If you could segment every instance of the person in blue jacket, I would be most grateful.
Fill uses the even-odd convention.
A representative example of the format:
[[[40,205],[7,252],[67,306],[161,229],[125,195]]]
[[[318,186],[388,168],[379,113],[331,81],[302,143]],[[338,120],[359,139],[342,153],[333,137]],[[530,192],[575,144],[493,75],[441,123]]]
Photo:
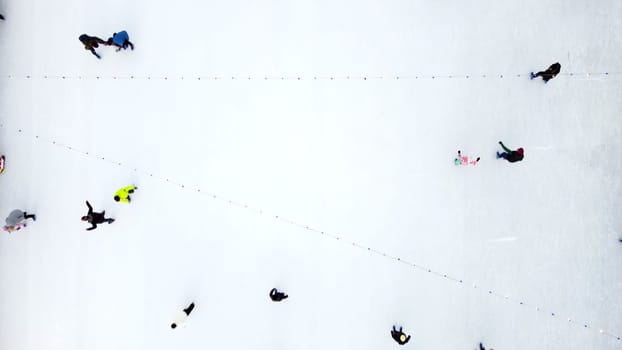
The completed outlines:
[[[117,47],[117,52],[121,50],[122,49],[127,49],[128,45],[132,50],[134,50],[134,46],[129,40],[129,36],[127,32],[125,31],[121,31],[117,33],[113,33],[112,37],[108,38],[107,43],[109,45],[113,45]]]

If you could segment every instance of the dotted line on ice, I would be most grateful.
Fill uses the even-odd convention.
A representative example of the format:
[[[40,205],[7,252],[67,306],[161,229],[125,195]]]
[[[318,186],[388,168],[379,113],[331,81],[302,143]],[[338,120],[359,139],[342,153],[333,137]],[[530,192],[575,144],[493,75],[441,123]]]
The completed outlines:
[[[462,279],[450,276],[448,274],[436,271],[424,266],[378,250],[373,248],[364,246],[354,241],[344,240],[338,235],[323,231],[315,228],[278,215],[272,214],[260,208],[251,206],[244,203],[238,202],[205,190],[195,187],[188,186],[159,175],[98,155],[52,140],[36,135],[32,135],[36,141],[42,141],[61,148],[70,151],[89,157],[105,161],[138,173],[142,173],[152,178],[177,186],[182,189],[205,195],[212,199],[221,201],[229,205],[235,206],[254,213],[267,216],[279,221],[319,235],[333,239],[345,245],[361,249],[382,257],[404,264],[415,269],[438,277],[454,283],[460,286],[465,286],[468,284]],[[554,318],[565,319],[570,324],[585,329],[595,331],[601,334],[615,339],[621,341],[622,337],[606,331],[602,328],[595,327],[585,322],[579,321],[571,317],[562,317],[557,313],[526,302],[521,299],[517,298],[485,288],[483,288],[475,283],[471,283],[471,287],[479,290],[486,294],[503,300],[519,306],[529,307],[538,312]],[[18,134],[24,135],[28,134],[21,129],[17,129]],[[0,128],[5,129],[4,124],[0,123]]]
[[[50,75],[46,74],[40,75],[14,75],[10,74],[0,75],[0,78],[7,79],[18,79],[35,80],[39,79],[50,80],[147,80],[196,81],[257,80],[283,80],[311,81],[360,80],[364,81],[371,80],[419,80],[450,79],[507,78],[515,78],[530,77],[529,73],[523,74],[460,74],[450,75],[446,74],[432,75],[427,74],[419,75],[374,76],[370,75],[339,75],[317,76],[229,76],[222,75],[218,76],[202,76],[198,75],[186,76],[155,76],[148,75],[144,76],[130,75],[97,75],[93,76],[73,75]],[[604,77],[622,75],[622,72],[571,72],[569,73],[561,73],[557,76],[582,77]]]

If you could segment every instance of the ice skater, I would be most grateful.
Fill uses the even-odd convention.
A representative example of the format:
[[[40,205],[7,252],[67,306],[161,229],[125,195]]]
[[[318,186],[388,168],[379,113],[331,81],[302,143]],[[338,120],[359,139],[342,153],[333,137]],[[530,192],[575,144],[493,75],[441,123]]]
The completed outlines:
[[[486,350],[482,343],[480,341],[479,346],[479,350]],[[490,348],[489,350],[495,350],[491,348]]]
[[[126,31],[122,31],[117,33],[113,33],[112,37],[108,38],[107,42],[107,45],[113,45],[117,47],[117,52],[121,50],[122,49],[127,49],[128,45],[132,50],[134,50],[134,46],[129,40],[129,36],[127,32]]]
[[[408,336],[402,331],[402,327],[400,325],[399,331],[393,326],[391,333],[392,338],[401,345],[405,345],[410,339],[411,337],[409,334]]]
[[[179,312],[175,318],[173,323],[171,323],[171,328],[174,329],[178,327],[179,326],[183,326],[187,320],[188,317],[193,310],[195,306],[194,302],[190,302],[192,303],[186,308]]]
[[[479,162],[480,158],[481,157],[477,157],[474,161],[473,159],[469,160],[468,156],[464,156],[462,155],[460,150],[458,150],[457,156],[454,161],[455,165],[475,165]]]
[[[107,45],[107,43],[102,39],[94,36],[92,37],[85,34],[83,34],[79,36],[79,40],[84,44],[85,50],[88,50],[99,59],[101,59],[101,57],[95,50],[95,48],[99,48],[99,44]]]
[[[133,192],[138,189],[135,185],[131,185],[120,189],[115,193],[114,197],[113,197],[116,202],[129,203],[131,202],[130,194],[131,194],[135,193]]]
[[[3,228],[3,230],[10,233],[14,231],[19,230],[27,226],[26,221],[27,219],[31,219],[36,222],[36,214],[29,214],[26,212],[18,209],[14,209],[9,215],[6,219],[6,224]]]
[[[87,215],[82,217],[81,220],[89,222],[92,226],[85,230],[92,230],[97,228],[97,224],[101,224],[105,222],[109,224],[113,223],[116,220],[112,218],[105,218],[105,210],[100,213],[94,212],[92,207],[88,201],[86,201],[86,204],[89,209]]]
[[[288,295],[284,293],[280,292],[275,288],[273,288],[270,292],[269,297],[270,295],[271,300],[275,302],[279,302],[283,300],[288,298]]]
[[[558,75],[561,69],[561,65],[558,62],[553,64],[546,70],[545,71],[541,71],[535,74],[532,72],[530,73],[530,77],[532,80],[537,77],[542,77],[542,78],[546,84],[550,79],[551,79]]]
[[[502,142],[503,141],[499,141],[499,143],[504,150],[505,152],[500,153],[498,152],[496,153],[497,157],[497,159],[501,158],[505,159],[510,162],[515,162],[522,161],[524,157],[524,152],[523,148],[519,148],[516,150],[511,150],[506,147]]]

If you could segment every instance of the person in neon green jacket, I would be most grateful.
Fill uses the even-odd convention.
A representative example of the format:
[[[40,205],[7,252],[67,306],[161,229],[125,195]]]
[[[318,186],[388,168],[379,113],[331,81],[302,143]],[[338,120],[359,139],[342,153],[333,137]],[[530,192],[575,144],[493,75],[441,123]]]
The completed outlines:
[[[138,189],[135,185],[131,185],[120,189],[115,193],[114,200],[118,202],[129,203],[131,202],[130,194],[134,193],[134,191]]]

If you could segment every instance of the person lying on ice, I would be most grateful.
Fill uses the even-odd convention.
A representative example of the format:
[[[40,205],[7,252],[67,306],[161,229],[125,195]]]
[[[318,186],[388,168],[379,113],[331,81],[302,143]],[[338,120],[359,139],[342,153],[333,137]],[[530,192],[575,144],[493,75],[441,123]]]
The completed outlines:
[[[109,218],[105,218],[105,211],[104,211],[100,213],[94,212],[92,207],[88,201],[86,201],[86,204],[89,209],[87,215],[82,217],[81,220],[89,222],[92,226],[91,227],[86,229],[87,230],[92,230],[97,228],[97,224],[101,224],[105,222],[109,223],[110,224],[115,221],[115,219]]]
[[[457,156],[453,162],[457,165],[475,165],[480,161],[480,157],[478,157],[474,160],[469,158],[468,156],[464,156],[461,152],[462,151],[458,150]]]

